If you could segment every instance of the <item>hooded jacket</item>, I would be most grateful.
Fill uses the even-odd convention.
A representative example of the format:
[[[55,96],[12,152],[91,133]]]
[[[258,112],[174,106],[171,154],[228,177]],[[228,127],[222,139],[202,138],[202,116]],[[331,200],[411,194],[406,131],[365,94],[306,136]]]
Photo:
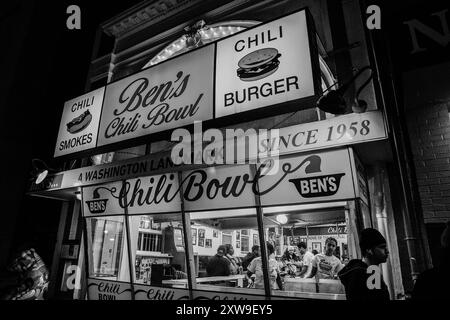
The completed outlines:
[[[390,300],[389,292],[386,285],[382,279],[380,289],[369,289],[367,285],[367,280],[371,274],[367,274],[368,265],[361,260],[357,259],[352,259],[338,274],[338,275],[345,288],[347,300],[359,300],[372,301],[370,300],[386,301]]]

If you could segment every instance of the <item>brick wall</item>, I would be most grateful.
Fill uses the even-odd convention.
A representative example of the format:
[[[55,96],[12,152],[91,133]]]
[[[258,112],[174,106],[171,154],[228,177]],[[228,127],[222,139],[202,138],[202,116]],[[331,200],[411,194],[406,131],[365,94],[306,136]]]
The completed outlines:
[[[429,103],[407,110],[407,122],[415,165],[418,185],[420,194],[425,222],[440,222],[450,219],[450,122],[449,115],[450,101],[443,102],[439,102]]]

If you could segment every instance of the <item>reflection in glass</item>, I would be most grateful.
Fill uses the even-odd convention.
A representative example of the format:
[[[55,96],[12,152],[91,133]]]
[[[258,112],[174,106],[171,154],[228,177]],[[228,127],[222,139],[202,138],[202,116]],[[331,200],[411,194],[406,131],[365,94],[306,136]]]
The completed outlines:
[[[153,215],[130,216],[130,234],[132,257],[135,267],[134,277],[133,282],[155,286],[187,288],[187,280],[185,250],[183,234],[182,220],[180,214],[157,214]]]
[[[347,240],[349,231],[346,205],[341,203],[334,205],[330,203],[314,209],[298,206],[291,210],[287,206],[285,212],[278,210],[270,213],[270,208],[264,209],[264,227],[266,239],[275,246],[275,254],[280,272],[282,290],[271,292],[276,295],[299,297],[313,297],[316,293],[336,295],[340,298],[344,298],[344,289],[336,273],[352,258],[357,258],[350,254],[349,246],[355,246]],[[316,250],[316,255],[312,252]]]
[[[194,212],[190,213],[191,227],[198,230],[199,235],[197,244],[193,243],[193,250],[195,259],[196,279],[196,288],[200,290],[207,290],[225,292],[243,292],[253,294],[264,294],[264,287],[254,288],[248,288],[250,280],[246,273],[248,266],[256,256],[251,251],[249,239],[259,239],[259,235],[257,227],[256,211],[252,209],[244,210],[231,210],[208,212]]]
[[[104,217],[100,218],[90,218],[86,219],[88,232],[88,250],[90,255],[89,264],[89,276],[103,279],[124,281],[129,280],[129,272],[125,238],[124,235],[124,226],[123,217]]]

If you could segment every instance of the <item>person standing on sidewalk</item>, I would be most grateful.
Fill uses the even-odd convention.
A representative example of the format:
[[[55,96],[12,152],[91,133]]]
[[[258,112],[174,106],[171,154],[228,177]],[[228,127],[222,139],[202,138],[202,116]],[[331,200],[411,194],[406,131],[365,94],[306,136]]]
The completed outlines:
[[[347,300],[364,300],[369,301],[373,300],[384,301],[389,301],[390,297],[388,289],[382,278],[382,274],[380,264],[386,262],[389,254],[387,246],[386,240],[378,230],[371,228],[367,228],[361,231],[360,240],[360,247],[363,259],[352,259],[338,274],[339,278],[344,285],[346,294]],[[373,266],[374,272],[368,271],[369,266]],[[373,283],[369,277],[375,277]]]

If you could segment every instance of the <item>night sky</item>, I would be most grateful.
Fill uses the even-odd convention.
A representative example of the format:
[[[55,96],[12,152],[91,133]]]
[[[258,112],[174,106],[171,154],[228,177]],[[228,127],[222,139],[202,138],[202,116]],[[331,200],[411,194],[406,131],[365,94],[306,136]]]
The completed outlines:
[[[96,28],[100,24],[141,1],[112,2],[108,1],[73,1],[41,1],[23,0],[10,2],[0,4],[0,33],[2,40],[0,59],[1,72],[0,101],[0,143],[2,152],[1,163],[3,174],[0,180],[0,192],[2,204],[0,231],[0,269],[6,263],[10,246],[16,247],[24,243],[32,243],[47,263],[51,263],[61,207],[60,201],[31,197],[25,194],[30,179],[31,159],[36,158],[42,159],[51,167],[61,167],[61,163],[52,159],[63,106],[65,101],[83,94],[94,42]],[[73,3],[81,7],[81,30],[68,30],[66,26],[67,17],[66,8]]]

